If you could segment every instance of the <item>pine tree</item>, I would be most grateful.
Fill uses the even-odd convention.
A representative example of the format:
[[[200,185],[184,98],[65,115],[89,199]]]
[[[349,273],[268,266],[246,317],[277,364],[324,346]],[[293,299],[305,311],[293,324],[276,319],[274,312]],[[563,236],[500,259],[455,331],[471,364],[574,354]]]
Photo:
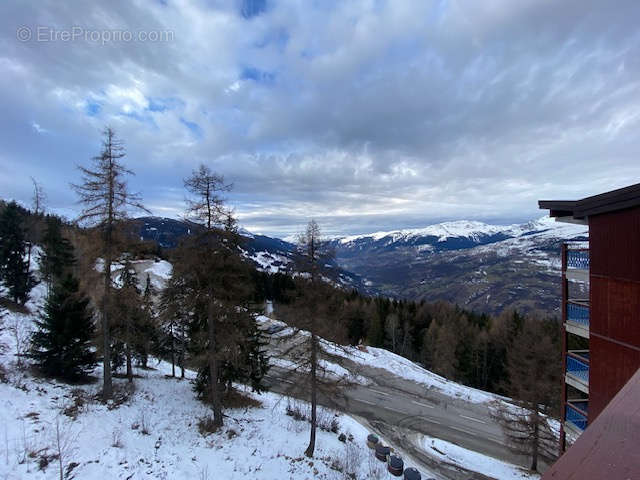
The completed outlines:
[[[64,272],[75,263],[73,248],[69,240],[63,237],[62,232],[62,221],[57,217],[49,215],[46,219],[46,229],[42,239],[42,254],[39,260],[40,274],[42,279],[47,285],[49,293],[54,282],[62,277]]]
[[[91,341],[94,329],[91,312],[89,308],[89,299],[80,293],[78,281],[68,273],[61,281],[55,284],[49,297],[46,302],[43,317],[37,322],[38,330],[32,334],[32,346],[29,356],[34,359],[38,367],[49,376],[63,378],[69,380],[75,380],[84,376],[91,372],[96,364],[96,360]]]
[[[176,376],[175,370],[176,364],[181,368],[181,378],[184,378],[184,362],[186,358],[188,326],[193,312],[190,308],[190,298],[191,293],[185,281],[177,276],[173,275],[162,292],[160,302],[160,338],[158,352],[161,356],[169,357],[172,365],[172,377]]]
[[[26,303],[30,291],[35,284],[35,280],[29,270],[29,266],[26,257],[27,243],[25,237],[25,216],[22,209],[15,202],[11,202],[4,209],[0,217],[0,279],[8,290],[10,298],[16,303]]]
[[[113,345],[115,351],[122,351],[124,355],[126,367],[126,375],[129,382],[133,382],[133,371],[132,360],[134,352],[134,344],[138,335],[141,318],[143,313],[140,304],[140,291],[138,285],[137,275],[134,268],[128,258],[124,262],[120,277],[120,281],[121,285],[114,295],[116,301],[115,310],[118,314],[113,324]],[[117,367],[120,362],[113,362],[112,367]]]
[[[225,353],[220,362],[219,383],[227,386],[226,392],[230,394],[232,383],[237,382],[250,385],[253,391],[259,393],[267,389],[262,382],[269,368],[268,357],[265,348],[267,342],[256,324],[255,315],[245,309],[237,310],[227,310],[227,321],[234,326],[235,333],[240,341],[236,342],[225,342]],[[210,372],[208,368],[198,368],[197,378],[194,384],[194,388],[199,398],[209,398]]]
[[[138,330],[138,334],[134,340],[135,343],[134,348],[138,362],[143,368],[147,368],[148,357],[151,353],[153,346],[158,340],[158,329],[156,319],[157,316],[154,301],[156,291],[151,282],[150,274],[146,275],[145,288],[142,296],[140,324]]]

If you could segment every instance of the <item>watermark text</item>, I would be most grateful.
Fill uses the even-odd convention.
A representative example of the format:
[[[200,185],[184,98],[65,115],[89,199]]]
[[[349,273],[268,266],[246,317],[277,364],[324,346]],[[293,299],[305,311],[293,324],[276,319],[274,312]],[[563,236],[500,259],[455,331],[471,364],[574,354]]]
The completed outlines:
[[[40,25],[35,27],[23,26],[16,29],[16,38],[22,42],[38,42],[42,43],[59,42],[65,43],[69,42],[86,42],[104,45],[111,43],[158,42],[173,42],[176,34],[171,30],[138,30],[116,29],[94,29],[81,26],[74,26],[67,28],[57,28]]]

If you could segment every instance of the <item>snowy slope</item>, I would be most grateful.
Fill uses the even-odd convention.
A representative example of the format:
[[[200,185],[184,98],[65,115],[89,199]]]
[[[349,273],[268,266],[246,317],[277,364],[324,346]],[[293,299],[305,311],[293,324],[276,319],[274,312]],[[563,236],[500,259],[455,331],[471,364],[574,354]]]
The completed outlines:
[[[210,409],[196,399],[188,379],[193,377],[193,372],[187,372],[187,380],[169,378],[170,366],[164,362],[154,363],[152,370],[136,370],[135,391],[127,393],[125,380],[115,379],[116,401],[105,405],[98,401],[99,381],[89,385],[74,386],[34,376],[15,364],[13,339],[5,329],[0,339],[9,348],[0,355],[0,363],[10,370],[6,383],[0,383],[0,433],[3,445],[0,479],[58,479],[57,432],[62,444],[63,471],[71,470],[68,478],[87,479],[184,479],[242,479],[246,478],[275,479],[337,478],[335,468],[342,468],[348,463],[358,478],[384,472],[384,465],[374,460],[365,445],[367,430],[351,417],[320,409],[319,417],[327,421],[335,417],[341,432],[349,439],[344,443],[338,440],[338,434],[319,430],[316,453],[312,460],[303,456],[308,440],[308,424],[285,415],[289,400],[279,395],[245,393],[260,403],[259,407],[227,410],[226,426],[219,432],[205,436],[198,432],[198,419],[210,415]],[[33,315],[8,313],[5,324],[18,320],[29,326]],[[309,405],[298,402],[298,407],[304,411]],[[99,378],[101,373],[99,368],[94,373]],[[41,291],[36,291],[37,298],[41,298]]]
[[[316,454],[312,461],[302,455],[308,440],[308,424],[286,416],[289,399],[273,393],[258,395],[245,392],[262,405],[255,408],[229,409],[225,427],[215,434],[204,436],[198,432],[198,420],[210,414],[210,408],[196,400],[189,381],[194,372],[187,371],[187,380],[169,378],[170,366],[164,362],[151,362],[151,370],[136,369],[135,389],[128,392],[126,380],[115,379],[116,401],[105,405],[99,401],[101,368],[95,369],[95,383],[74,386],[35,376],[24,366],[16,365],[16,340],[20,341],[23,351],[37,313],[42,307],[45,289],[41,283],[32,292],[27,313],[9,312],[4,319],[4,329],[0,330],[0,343],[7,347],[0,350],[0,362],[9,372],[4,383],[0,381],[0,429],[3,460],[0,464],[0,479],[58,479],[57,447],[60,440],[64,470],[69,472],[68,478],[88,479],[117,478],[129,479],[218,478],[307,478],[341,478],[336,469],[350,465],[357,478],[385,478],[384,465],[374,460],[365,445],[367,429],[350,416],[321,409],[321,418],[327,421],[335,416],[341,432],[353,440],[342,443],[336,434],[319,430]],[[363,351],[352,347],[345,348],[323,341],[323,349],[333,356],[334,360],[323,359],[320,368],[329,374],[365,385],[369,382],[335,362],[335,356],[375,368],[382,369],[453,397],[479,403],[494,401],[496,396],[450,382],[388,351],[372,348]],[[511,473],[516,467],[493,464],[494,460],[462,449],[448,455],[447,461],[482,472],[498,472],[496,478],[515,478]],[[140,278],[147,272],[160,288],[170,276],[172,266],[167,262],[144,260],[132,262]],[[266,326],[279,323],[267,317],[260,317],[259,322]],[[114,263],[114,277],[118,276],[122,266]],[[304,411],[308,409],[307,403],[295,402]],[[20,335],[14,335],[10,327],[18,327]],[[286,369],[286,361],[273,362]],[[285,335],[290,330],[286,329],[276,335]]]

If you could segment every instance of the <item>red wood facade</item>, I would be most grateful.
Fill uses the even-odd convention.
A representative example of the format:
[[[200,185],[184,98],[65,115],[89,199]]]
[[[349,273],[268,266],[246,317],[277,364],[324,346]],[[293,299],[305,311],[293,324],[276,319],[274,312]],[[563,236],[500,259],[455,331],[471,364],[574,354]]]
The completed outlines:
[[[564,245],[562,263],[564,348],[563,415],[560,436],[561,450],[565,449],[568,431],[573,440],[581,441],[583,431],[589,432],[589,425],[593,424],[611,401],[640,368],[640,183],[579,200],[561,200],[539,201],[539,207],[550,211],[550,216],[562,221],[589,225],[589,249],[587,254],[575,245]],[[588,299],[569,298],[568,286],[571,282],[588,286]],[[566,350],[570,341],[583,350]],[[613,438],[617,432],[608,432]]]
[[[589,340],[591,357],[589,376],[589,425],[640,367],[640,206],[588,217],[590,243],[590,336]]]

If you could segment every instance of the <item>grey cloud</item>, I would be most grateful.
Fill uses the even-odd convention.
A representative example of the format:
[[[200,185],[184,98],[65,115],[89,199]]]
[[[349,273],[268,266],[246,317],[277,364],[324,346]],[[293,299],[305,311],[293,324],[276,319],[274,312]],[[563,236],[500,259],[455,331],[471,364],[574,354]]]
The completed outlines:
[[[524,1],[340,2],[313,7],[306,2],[238,2],[117,2],[103,3],[12,0],[0,6],[0,97],[4,115],[0,119],[0,185],[4,196],[28,199],[30,174],[44,181],[53,208],[72,210],[74,198],[65,185],[78,177],[73,167],[97,153],[102,125],[112,123],[127,143],[129,164],[138,174],[131,182],[158,214],[176,215],[182,207],[181,179],[199,162],[207,162],[236,185],[229,197],[244,224],[267,233],[292,233],[313,214],[333,232],[385,230],[449,219],[522,220],[538,215],[536,200],[543,197],[579,197],[639,181],[637,128],[640,121],[640,35],[637,30],[640,7],[635,1],[608,2],[528,0]],[[113,42],[103,45],[87,42],[19,42],[14,36],[19,25],[108,29],[173,31],[172,42]],[[99,112],[88,115],[88,101],[100,104]]]

